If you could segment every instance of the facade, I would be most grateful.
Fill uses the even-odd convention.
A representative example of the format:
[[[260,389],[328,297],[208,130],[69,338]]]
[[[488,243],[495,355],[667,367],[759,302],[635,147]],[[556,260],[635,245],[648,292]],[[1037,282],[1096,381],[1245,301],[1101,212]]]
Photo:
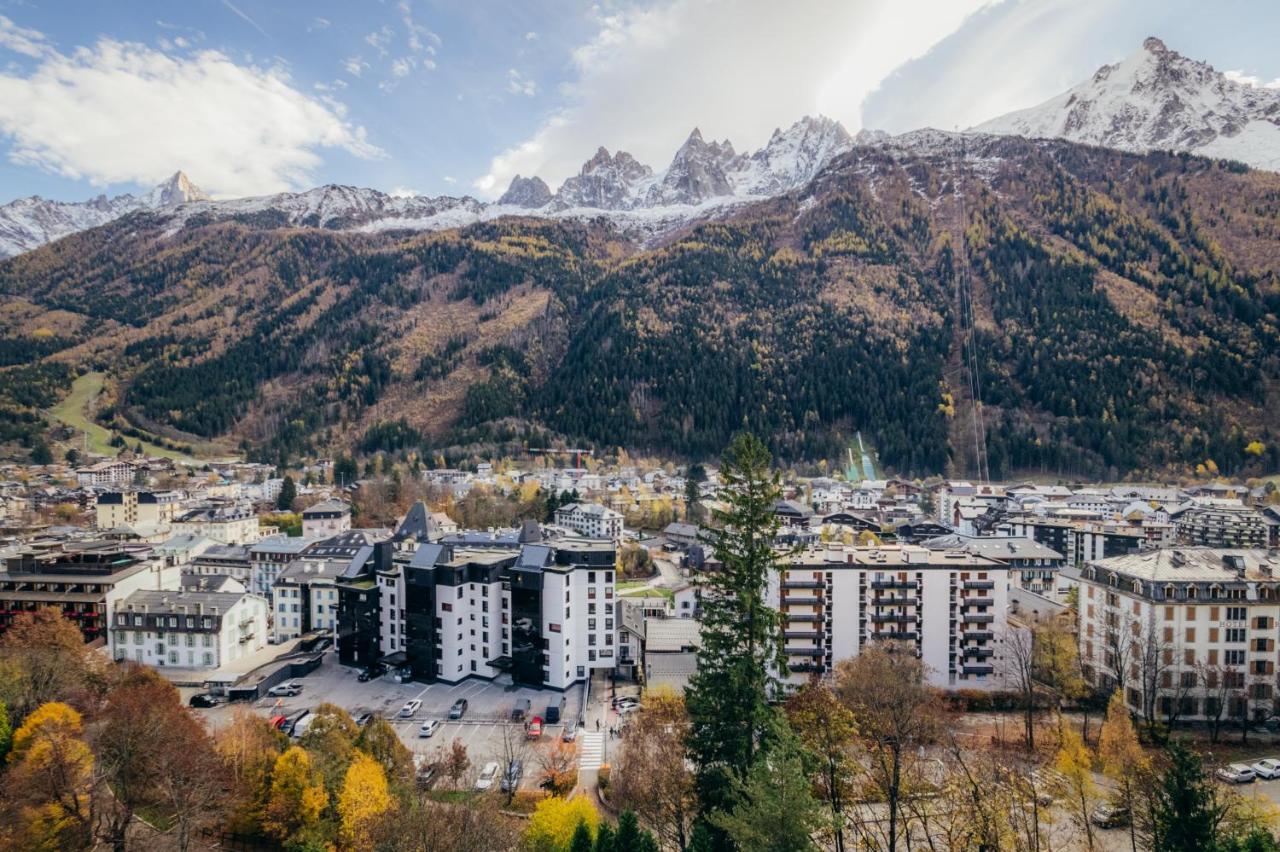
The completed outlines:
[[[178,512],[181,502],[181,495],[176,492],[126,491],[110,491],[98,496],[95,508],[95,519],[97,528],[105,530],[120,527],[133,527],[141,525],[161,526],[171,523]]]
[[[77,481],[80,486],[102,486],[125,485],[134,481],[140,466],[130,461],[117,459],[103,462],[90,466],[77,469],[76,473]]]
[[[615,542],[621,539],[623,524],[623,515],[600,504],[580,503],[572,503],[555,510],[555,524],[572,530],[580,535],[594,539],[607,539]]]
[[[79,626],[86,641],[106,640],[110,618],[120,601],[139,590],[177,590],[180,582],[180,569],[164,560],[150,558],[147,549],[133,549],[115,542],[96,541],[24,547],[6,557],[0,576],[0,634],[4,631],[17,614],[45,607],[54,607]]]
[[[349,505],[339,500],[331,499],[313,505],[302,512],[303,538],[312,538],[333,536],[349,531],[351,527],[351,510]]]
[[[996,530],[999,535],[1023,538],[1031,538],[1064,556],[1068,565],[1081,566],[1090,561],[1139,552],[1147,546],[1147,537],[1141,528],[1043,518],[1032,516],[1017,516],[1000,523]]]
[[[315,630],[332,632],[336,628],[338,608],[337,578],[349,564],[349,560],[314,559],[304,557],[291,563],[281,571],[274,583],[272,599],[273,619],[273,642],[280,643]]]
[[[121,601],[111,620],[110,645],[112,658],[118,661],[129,660],[150,666],[213,669],[250,655],[264,647],[267,626],[267,602],[260,597],[240,591],[194,591],[136,591]]]
[[[1010,568],[1000,562],[960,550],[933,551],[920,546],[906,545],[891,547],[817,547],[787,557],[787,567],[770,578],[769,601],[782,615],[788,669],[780,676],[797,687],[815,674],[829,677],[837,660],[853,657],[870,642],[890,640],[914,646],[927,669],[929,682],[943,688],[985,689],[998,687],[1001,640],[1005,633]]]
[[[589,677],[594,669],[612,669],[617,662],[618,628],[614,588],[615,544],[598,540],[569,539],[548,543],[518,543],[513,547],[473,547],[429,542],[397,552],[385,567],[377,569],[383,658],[408,666],[417,679],[455,683],[470,677],[489,679],[508,671],[516,683],[562,690]]]
[[[1178,547],[1094,561],[1081,570],[1079,612],[1082,662],[1091,681],[1102,686],[1120,686],[1131,710],[1154,722],[1262,719],[1274,712],[1277,653],[1277,624],[1280,617],[1280,557],[1262,549],[1225,549]]]
[[[209,505],[184,512],[174,518],[173,533],[179,535],[187,534],[203,536],[224,544],[241,545],[256,543],[261,537],[259,520],[247,504]]]
[[[1269,536],[1268,526],[1260,512],[1242,505],[1236,506],[1225,505],[1197,506],[1190,507],[1179,513],[1176,519],[1176,531],[1179,542],[1190,545],[1225,548],[1260,548],[1268,546]]]
[[[249,590],[271,601],[274,593],[274,584],[283,569],[301,556],[306,549],[317,541],[304,537],[292,537],[277,535],[260,540],[249,548],[250,579]]]
[[[200,575],[223,575],[232,577],[243,583],[248,587],[251,581],[251,565],[248,547],[242,545],[212,544],[195,557],[189,566],[184,569],[184,573]]]
[[[1058,590],[1058,575],[1065,562],[1065,556],[1033,539],[1005,536],[968,536],[953,534],[923,541],[923,546],[936,550],[957,550],[975,554],[1003,563],[1011,569],[1011,579],[1016,586],[1043,595],[1052,595]]]

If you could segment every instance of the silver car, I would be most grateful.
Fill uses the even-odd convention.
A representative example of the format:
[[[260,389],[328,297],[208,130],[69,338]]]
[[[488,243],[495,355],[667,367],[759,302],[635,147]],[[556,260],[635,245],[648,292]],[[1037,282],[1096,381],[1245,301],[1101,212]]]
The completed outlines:
[[[1233,763],[1218,769],[1215,774],[1220,779],[1228,783],[1239,784],[1252,783],[1256,779],[1256,774],[1250,766],[1242,763]]]

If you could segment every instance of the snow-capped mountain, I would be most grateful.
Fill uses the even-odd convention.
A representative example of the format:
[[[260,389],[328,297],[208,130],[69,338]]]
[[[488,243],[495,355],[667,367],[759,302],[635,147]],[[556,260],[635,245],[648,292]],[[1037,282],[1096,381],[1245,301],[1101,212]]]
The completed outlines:
[[[109,197],[102,195],[84,202],[61,202],[30,195],[0,206],[0,258],[9,257],[77,232],[102,225],[138,210],[161,210],[208,197],[180,171],[142,197],[129,194]]]
[[[611,155],[603,146],[583,165],[579,174],[567,179],[552,199],[554,209],[585,208],[604,210],[619,210],[634,207],[638,198],[643,198],[643,190],[652,183],[653,173],[651,168],[641,164],[627,152],[619,151]]]
[[[525,178],[517,174],[513,179],[508,189],[499,200],[497,204],[526,208],[541,208],[551,201],[552,195],[551,190],[541,178],[537,177]]]
[[[1140,50],[1116,64],[1103,66],[1090,79],[1037,106],[1000,116],[973,128],[977,132],[1020,135],[1030,138],[1055,138],[1137,152],[1171,150],[1242,161],[1256,168],[1280,171],[1280,89],[1256,86],[1227,77],[1207,64],[1183,57],[1156,38],[1147,38]]]

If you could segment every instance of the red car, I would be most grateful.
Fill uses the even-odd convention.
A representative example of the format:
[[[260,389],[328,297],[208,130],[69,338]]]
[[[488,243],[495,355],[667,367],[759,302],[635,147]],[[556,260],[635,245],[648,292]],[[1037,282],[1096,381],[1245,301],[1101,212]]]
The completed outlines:
[[[526,728],[526,738],[530,740],[535,740],[540,739],[543,725],[542,717],[534,717],[528,724]]]

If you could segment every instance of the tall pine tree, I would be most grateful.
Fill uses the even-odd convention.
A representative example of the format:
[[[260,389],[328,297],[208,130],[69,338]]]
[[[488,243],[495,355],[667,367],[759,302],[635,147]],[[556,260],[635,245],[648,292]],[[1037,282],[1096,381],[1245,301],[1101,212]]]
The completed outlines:
[[[765,603],[770,574],[777,569],[778,555],[773,544],[778,524],[773,508],[781,493],[777,474],[771,470],[771,455],[756,437],[745,433],[734,440],[724,456],[721,472],[726,509],[714,512],[715,529],[706,534],[714,540],[714,553],[722,567],[706,574],[702,584],[702,644],[698,654],[698,668],[685,695],[690,724],[688,751],[696,767],[696,784],[704,815],[732,811],[734,787],[746,780],[761,756],[777,720],[769,700],[784,661],[780,639],[780,622],[777,612]],[[733,849],[733,843],[723,830],[713,825],[703,826],[713,849]]]
[[[1219,801],[1213,782],[1206,776],[1200,758],[1176,741],[1169,744],[1167,751],[1169,763],[1156,789],[1152,817],[1152,847],[1168,852],[1197,852],[1214,848],[1216,834],[1226,810]]]

